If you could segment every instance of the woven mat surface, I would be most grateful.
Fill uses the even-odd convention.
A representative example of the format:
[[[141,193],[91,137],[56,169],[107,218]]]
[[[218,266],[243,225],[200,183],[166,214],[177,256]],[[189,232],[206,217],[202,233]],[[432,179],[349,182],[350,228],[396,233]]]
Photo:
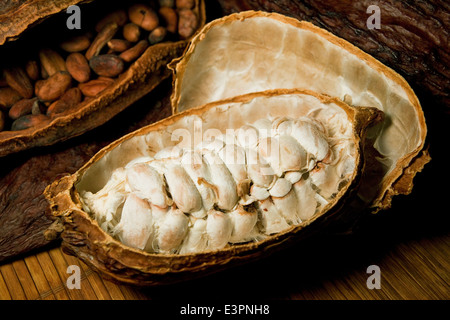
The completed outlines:
[[[352,241],[337,241],[329,247],[324,243],[305,251],[302,259],[292,258],[292,252],[283,252],[271,258],[203,279],[197,280],[194,286],[190,283],[154,288],[137,288],[113,283],[102,278],[77,258],[67,255],[58,247],[0,265],[0,299],[5,300],[135,300],[180,298],[186,297],[197,298],[213,296],[221,299],[247,297],[267,299],[322,300],[403,300],[413,299],[434,300],[450,300],[450,235],[443,235],[434,237],[410,240],[374,251],[374,247],[368,247],[370,254],[357,254],[362,247]],[[369,289],[366,283],[368,278],[367,267],[372,264],[379,266],[381,273],[381,289]],[[67,280],[72,273],[68,273],[67,268],[72,264],[80,267],[80,289],[68,289]],[[322,250],[323,256],[311,253],[316,250]],[[343,244],[347,249],[338,251]],[[243,290],[236,290],[237,286]]]

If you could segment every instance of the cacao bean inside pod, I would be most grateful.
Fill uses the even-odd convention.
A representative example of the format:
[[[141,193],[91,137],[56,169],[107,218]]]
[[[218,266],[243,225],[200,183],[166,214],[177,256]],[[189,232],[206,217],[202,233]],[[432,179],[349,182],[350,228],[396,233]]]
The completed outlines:
[[[171,35],[170,39],[160,37],[157,45],[149,45],[147,39],[150,32],[140,27],[137,44],[129,44],[130,49],[113,47],[112,52],[108,52],[108,41],[115,37],[122,37],[124,24],[130,21],[127,9],[134,6],[138,1],[112,3],[104,0],[89,1],[75,0],[48,1],[43,4],[41,0],[13,1],[0,6],[0,56],[7,57],[0,65],[1,82],[5,83],[3,90],[13,90],[26,100],[37,95],[48,104],[59,99],[70,86],[64,86],[60,93],[53,90],[58,83],[46,85],[42,88],[43,81],[62,72],[68,72],[72,80],[71,86],[80,88],[82,95],[81,102],[63,112],[54,113],[49,121],[33,122],[32,126],[19,131],[11,131],[12,121],[6,121],[4,127],[0,133],[0,157],[27,149],[39,146],[47,146],[82,134],[103,124],[148,93],[170,75],[167,65],[172,59],[181,55],[188,41],[177,34]],[[196,16],[199,29],[206,21],[204,0],[196,0],[192,9]],[[72,5],[78,5],[82,13],[81,29],[70,26],[77,18],[76,14],[68,15],[67,8]],[[0,105],[9,108],[18,100],[2,101],[0,96]],[[158,0],[153,0],[146,4],[155,9],[155,15],[159,6]],[[106,86],[103,77],[114,78],[111,84]],[[113,59],[103,59],[111,54],[115,54]],[[116,58],[122,50],[124,58]],[[14,98],[9,92],[5,98]],[[144,20],[139,23],[148,27]],[[67,59],[72,52],[71,59]]]
[[[62,244],[67,251],[79,257],[108,278],[139,285],[167,284],[204,275],[264,256],[283,246],[306,237],[305,230],[319,230],[333,218],[338,218],[341,206],[352,198],[363,166],[362,145],[367,129],[382,118],[382,112],[375,108],[363,107],[352,107],[337,99],[306,90],[284,90],[280,89],[245,95],[195,108],[173,116],[124,136],[103,149],[74,174],[61,178],[46,188],[45,193],[55,218],[63,223]],[[289,166],[276,173],[271,167],[274,157],[248,156],[250,150],[255,151],[244,137],[242,128],[254,127],[258,132],[258,138],[285,136],[287,131],[279,131],[279,122],[300,119],[304,122],[310,121],[326,137],[333,162],[322,161],[311,152],[305,156],[315,163],[311,167]],[[330,179],[316,179],[316,185],[304,174],[307,170],[320,172],[326,169]],[[254,184],[252,176],[269,175],[271,179],[260,185]],[[70,242],[73,237],[65,237],[66,232],[84,239],[84,244]],[[295,141],[281,143],[282,148],[291,148]],[[246,177],[244,173],[250,166],[253,174]],[[236,164],[244,158],[244,170]],[[235,151],[221,152],[226,146]],[[190,167],[189,158],[198,161]],[[249,158],[259,160],[252,166]],[[240,148],[244,149],[243,156],[238,156]],[[173,174],[183,177],[177,182]],[[305,160],[294,154],[293,159]],[[200,186],[211,191],[209,195]],[[318,140],[314,135],[307,139]],[[285,158],[289,152],[282,150]]]
[[[366,157],[372,159],[370,168],[365,170],[359,193],[363,203],[376,211],[390,207],[393,195],[411,192],[413,176],[431,159],[424,147],[427,130],[423,111],[415,94],[408,84],[400,75],[349,43],[314,25],[278,14],[254,11],[245,11],[212,21],[193,37],[183,57],[173,61],[170,66],[174,73],[174,90],[171,99],[175,113],[208,103],[242,94],[277,88],[304,88],[337,97],[353,105],[376,107],[385,113],[385,120],[370,130],[369,137],[372,147],[366,148]]]

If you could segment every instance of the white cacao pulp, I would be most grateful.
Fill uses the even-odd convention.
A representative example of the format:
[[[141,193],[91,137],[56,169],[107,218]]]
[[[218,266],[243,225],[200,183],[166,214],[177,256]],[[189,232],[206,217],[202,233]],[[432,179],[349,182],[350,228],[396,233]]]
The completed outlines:
[[[328,121],[326,117],[317,120],[306,115],[294,118],[283,116],[264,118],[226,132],[218,131],[208,137],[209,141],[200,141],[195,145],[174,145],[163,148],[151,155],[139,156],[114,169],[108,181],[97,192],[85,191],[80,192],[84,210],[92,215],[103,229],[128,246],[154,253],[171,253],[184,254],[202,252],[206,250],[218,250],[230,245],[260,240],[308,221],[339,192],[343,185],[350,180],[356,166],[355,145],[350,136],[352,130],[345,121]]]

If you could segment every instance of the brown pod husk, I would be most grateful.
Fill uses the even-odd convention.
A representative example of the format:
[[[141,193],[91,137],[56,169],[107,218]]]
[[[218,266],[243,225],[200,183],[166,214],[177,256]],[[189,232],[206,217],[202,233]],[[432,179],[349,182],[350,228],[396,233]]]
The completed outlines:
[[[278,14],[259,11],[244,11],[212,21],[193,37],[183,56],[173,61],[170,66],[174,73],[174,90],[171,99],[174,113],[211,102],[247,93],[279,88],[304,88],[337,97],[353,105],[376,107],[386,113],[385,121],[373,128],[369,134],[373,147],[366,150],[371,166],[365,171],[359,194],[362,203],[376,211],[390,207],[393,195],[411,193],[414,177],[431,158],[424,147],[427,130],[422,108],[413,90],[400,75],[350,43],[310,23]]]
[[[164,42],[150,47],[119,76],[113,84],[94,98],[83,102],[70,114],[64,113],[64,116],[54,118],[49,122],[19,131],[0,131],[0,157],[34,147],[50,145],[82,134],[103,124],[156,87],[160,82],[170,76],[170,72],[166,66],[174,58],[181,55],[187,43],[186,39],[172,42]],[[36,38],[30,40],[29,34],[42,27],[47,33],[49,27],[48,23],[58,23],[58,30],[65,29],[65,20],[70,16],[64,11],[71,5],[79,5],[83,13],[83,5],[91,5],[91,1],[75,0],[68,1],[64,0],[46,2],[43,6],[42,1],[32,0],[12,2],[0,7],[0,56],[4,49],[28,48],[21,55],[29,52],[29,44],[20,42],[25,38],[29,41],[40,41]],[[197,0],[195,8],[201,27],[206,22],[204,0]],[[65,39],[54,39],[54,47],[56,48]],[[42,26],[38,24],[48,19]],[[84,19],[82,23],[88,23]],[[99,13],[104,14],[104,10]],[[57,20],[58,17],[63,19]]]
[[[339,211],[357,186],[364,163],[361,150],[367,127],[380,120],[383,113],[374,108],[354,108],[337,99],[310,91],[292,89],[294,90],[275,90],[249,94],[210,104],[175,115],[126,135],[103,149],[74,174],[60,179],[48,186],[44,193],[48,201],[55,221],[52,227],[47,231],[47,236],[54,238],[61,232],[62,245],[65,252],[77,256],[108,279],[141,286],[167,284],[199,277],[263,257],[294,242],[312,235],[337,218]],[[102,229],[97,221],[88,213],[81,200],[86,191],[97,192],[106,184],[115,169],[123,167],[130,161],[139,157],[152,156],[164,148],[177,145],[179,141],[172,139],[172,133],[180,129],[194,137],[198,128],[195,121],[201,121],[201,130],[217,129],[224,133],[228,129],[237,129],[256,120],[288,116],[294,119],[308,114],[319,119],[325,115],[332,123],[338,118],[349,131],[348,138],[352,147],[352,168],[349,172],[349,178],[339,185],[338,190],[330,202],[322,207],[313,217],[276,234],[268,236],[260,241],[231,245],[219,250],[205,251],[193,254],[155,254],[128,247]],[[183,143],[197,143],[183,139]]]

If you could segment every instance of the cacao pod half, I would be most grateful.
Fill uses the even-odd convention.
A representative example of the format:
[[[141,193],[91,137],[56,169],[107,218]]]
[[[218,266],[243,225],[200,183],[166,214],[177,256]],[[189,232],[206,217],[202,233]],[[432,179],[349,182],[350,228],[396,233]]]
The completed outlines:
[[[370,130],[368,137],[370,147],[365,149],[366,157],[370,164],[363,174],[363,178],[358,194],[364,206],[372,207],[374,211],[389,208],[393,195],[411,192],[413,176],[431,159],[424,147],[427,129],[422,108],[413,90],[401,76],[372,57],[346,41],[310,23],[274,13],[247,11],[227,16],[208,23],[190,42],[183,56],[173,61],[170,66],[174,73],[174,90],[172,96],[172,105],[175,113],[211,102],[247,93],[280,88],[305,88],[339,98],[352,105],[376,107],[385,113],[385,120]]]
[[[61,178],[46,188],[45,195],[48,200],[62,239],[62,245],[65,251],[80,258],[107,278],[135,285],[156,285],[172,283],[202,276],[265,256],[288,244],[310,236],[325,226],[338,215],[344,203],[350,199],[359,182],[364,163],[361,150],[367,127],[380,120],[383,113],[375,108],[352,107],[335,98],[304,90],[288,89],[253,93],[213,103],[177,114],[124,136],[103,149],[74,174]],[[208,212],[207,225],[207,245],[203,250],[183,252],[170,250],[174,237],[180,230],[177,219],[199,221],[204,217],[195,216],[201,206],[207,204],[201,200],[199,209],[183,196],[192,193],[188,186],[193,184],[179,169],[173,178],[168,170],[159,176],[159,190],[151,191],[147,198],[142,196],[149,188],[135,189],[143,175],[143,171],[135,171],[139,174],[120,179],[123,168],[130,168],[151,169],[141,159],[158,158],[170,160],[165,149],[178,147],[182,150],[191,149],[199,143],[202,147],[210,132],[225,134],[258,121],[278,122],[281,128],[286,118],[298,119],[305,116],[321,122],[329,133],[336,157],[345,156],[349,161],[339,162],[340,173],[332,184],[327,180],[334,174],[321,176],[317,181],[326,182],[318,189],[327,190],[326,185],[333,185],[326,201],[313,215],[296,222],[289,222],[287,226],[274,232],[267,232],[263,238],[233,244],[231,238],[219,246],[211,234],[220,235],[226,231],[219,226],[210,232],[208,226],[212,213]],[[163,225],[156,224],[156,238],[166,235],[157,245],[159,250],[147,249],[146,244],[149,231],[143,224],[153,220],[162,219]],[[219,200],[226,177],[218,175],[215,179],[211,177],[196,180],[216,191]],[[225,217],[232,214],[236,201],[228,208],[218,200],[212,204],[216,216]],[[276,182],[286,182],[288,174],[283,171],[277,177]],[[294,175],[304,172],[298,168],[285,167]],[[251,195],[248,187],[240,196],[241,200]],[[160,213],[164,203],[168,203],[172,209]],[[251,165],[247,156],[246,167],[250,176]],[[87,201],[93,195],[98,195],[94,204]],[[267,208],[259,211],[258,215],[265,216]],[[252,178],[252,187],[258,186],[256,179]],[[321,171],[320,167],[326,166],[325,161],[314,170]],[[273,193],[274,203],[281,194]],[[122,235],[114,234],[118,225]],[[278,211],[283,214],[290,214],[290,210]],[[155,195],[162,193],[164,197],[156,199]],[[333,140],[342,134],[343,140]],[[191,238],[187,237],[179,241],[187,242]],[[196,229],[190,224],[189,233]],[[265,175],[255,175],[263,180]],[[236,224],[230,232],[237,231]],[[175,217],[172,210],[178,211]],[[316,173],[311,170],[310,177]],[[182,163],[175,159],[178,166]]]

